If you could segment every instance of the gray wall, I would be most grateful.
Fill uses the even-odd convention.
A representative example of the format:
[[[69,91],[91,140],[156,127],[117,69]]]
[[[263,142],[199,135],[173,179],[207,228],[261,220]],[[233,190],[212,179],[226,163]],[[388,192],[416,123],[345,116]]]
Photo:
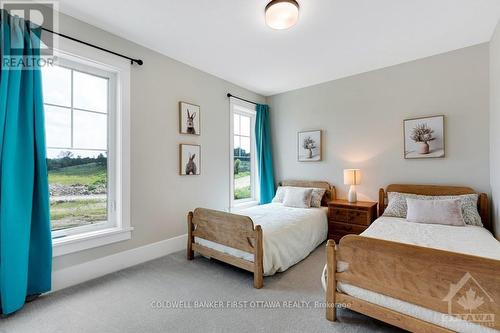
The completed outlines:
[[[61,32],[98,44],[119,52],[144,60],[144,66],[131,68],[131,223],[134,229],[131,240],[55,258],[54,263],[54,270],[60,269],[151,243],[174,237],[186,233],[186,213],[199,205],[223,210],[228,207],[229,193],[229,104],[225,93],[229,92],[260,102],[265,102],[263,97],[218,78],[67,16],[61,14],[60,21]],[[202,144],[202,175],[194,177],[182,177],[178,175],[178,143],[191,143]],[[201,106],[201,137],[196,137],[178,135],[178,103],[181,99]]]
[[[499,173],[500,169],[500,86],[500,25],[498,25],[496,29],[490,44],[490,172],[492,196],[493,215],[493,219],[495,226],[495,232],[496,236],[500,241],[500,177]]]
[[[338,188],[339,197],[346,197],[347,186],[343,184],[343,168],[360,168],[362,172],[362,183],[358,188],[358,199],[377,199],[378,188],[391,183],[418,183],[468,185],[479,191],[490,192],[489,155],[489,64],[489,48],[487,43],[403,64],[268,97],[271,113],[276,175],[278,180],[291,178],[328,180]],[[445,133],[446,147],[446,157],[442,159],[404,160],[403,155],[402,121],[406,118],[440,114],[446,115]],[[323,150],[324,158],[322,162],[297,162],[297,130],[320,129],[324,130]]]

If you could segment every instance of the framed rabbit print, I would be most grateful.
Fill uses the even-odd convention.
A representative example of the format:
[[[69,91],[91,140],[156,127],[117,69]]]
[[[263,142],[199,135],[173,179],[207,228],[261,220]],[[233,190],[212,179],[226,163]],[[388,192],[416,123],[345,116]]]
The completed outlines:
[[[200,129],[201,125],[200,118],[200,106],[181,101],[179,104],[179,129],[181,134],[200,135]]]
[[[180,144],[180,175],[201,175],[201,146],[192,144]]]

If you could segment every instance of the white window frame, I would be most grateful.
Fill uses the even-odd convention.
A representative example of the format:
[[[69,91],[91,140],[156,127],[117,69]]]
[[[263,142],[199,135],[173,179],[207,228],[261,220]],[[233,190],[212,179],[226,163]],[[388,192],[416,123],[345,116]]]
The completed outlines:
[[[108,124],[108,133],[106,154],[108,158],[107,169],[112,171],[116,169],[116,160],[114,156],[116,149],[116,140],[114,134],[116,131],[116,123],[115,119],[116,115],[116,73],[100,69],[78,62],[73,61],[69,59],[70,57],[65,56],[58,59],[58,66],[99,77],[104,78],[108,80],[108,110],[106,115]],[[96,224],[57,230],[52,232],[53,239],[76,235],[92,231],[111,228],[117,225],[117,219],[115,207],[116,201],[115,197],[116,183],[116,172],[108,172],[107,177],[107,220]],[[87,148],[59,147],[46,147],[49,149],[72,150],[100,151],[100,149]],[[71,105],[72,110],[88,112],[87,110],[79,109]],[[73,94],[73,81],[72,83],[71,93]],[[73,122],[70,129],[73,133]],[[47,103],[49,106],[54,104]],[[53,105],[59,108],[59,105]],[[71,79],[73,80],[73,74]]]
[[[233,211],[257,205],[259,204],[258,178],[258,174],[256,158],[255,128],[256,114],[255,107],[253,104],[239,100],[231,99],[230,104],[230,130],[229,132],[230,136],[229,140],[230,144],[230,156],[229,161],[230,169],[230,210]],[[251,121],[250,141],[251,147],[251,183],[252,197],[247,199],[241,199],[235,200],[234,196],[234,119],[234,114],[237,114],[250,117]]]
[[[68,229],[53,232],[53,256],[55,257],[71,253],[130,239],[133,228],[130,223],[130,62],[112,55],[80,44],[69,40],[60,40],[58,49],[54,51],[57,65],[74,68],[75,70],[99,76],[103,76],[109,79],[108,135],[108,222]]]

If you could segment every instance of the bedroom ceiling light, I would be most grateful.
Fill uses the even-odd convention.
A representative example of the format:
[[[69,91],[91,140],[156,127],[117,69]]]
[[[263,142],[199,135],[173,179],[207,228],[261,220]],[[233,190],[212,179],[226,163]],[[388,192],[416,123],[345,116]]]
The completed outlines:
[[[265,14],[266,24],[270,27],[277,30],[287,29],[291,27],[297,23],[299,14],[299,5],[297,1],[293,0],[273,0],[268,3],[265,9]]]

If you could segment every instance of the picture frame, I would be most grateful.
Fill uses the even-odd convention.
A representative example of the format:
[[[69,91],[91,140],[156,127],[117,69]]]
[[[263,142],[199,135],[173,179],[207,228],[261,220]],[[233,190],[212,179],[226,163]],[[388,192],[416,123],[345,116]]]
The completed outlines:
[[[179,130],[180,134],[195,135],[201,135],[201,107],[197,105],[188,102],[180,101],[179,104]]]
[[[446,156],[445,151],[445,115],[436,115],[434,116],[430,116],[407,119],[403,120],[404,156],[405,159],[443,158]]]
[[[179,146],[179,174],[182,176],[192,176],[201,175],[201,146],[196,144],[185,144],[181,143]]]
[[[297,160],[300,162],[317,162],[322,161],[322,130],[310,130],[306,131],[299,131],[297,134]]]

